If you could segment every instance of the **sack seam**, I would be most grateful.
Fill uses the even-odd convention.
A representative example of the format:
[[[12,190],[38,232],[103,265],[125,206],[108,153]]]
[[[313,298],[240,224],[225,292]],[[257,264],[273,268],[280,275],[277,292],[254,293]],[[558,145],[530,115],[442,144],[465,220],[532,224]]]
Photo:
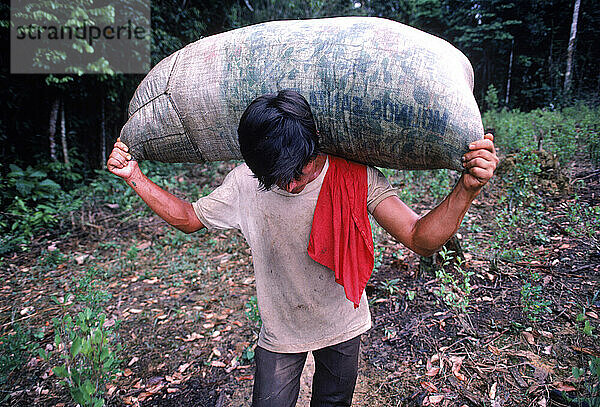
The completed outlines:
[[[166,85],[164,91],[156,95],[145,102],[129,115],[129,117],[131,117],[144,107],[164,95],[168,95],[170,93],[168,93],[170,81],[180,56],[180,52],[178,51],[175,55],[175,60],[171,69],[168,76]]]
[[[182,50],[179,50],[176,55],[173,65],[168,77],[165,92],[164,94],[167,96],[183,130],[183,133],[178,133],[186,136],[188,142],[192,147],[202,162],[202,161],[206,161],[203,156],[197,145],[193,141],[188,132],[185,126],[183,121],[179,110],[169,91],[170,87],[171,79],[178,65],[181,53]]]
[[[178,108],[175,103],[170,93],[166,93],[166,97],[167,96],[175,112],[181,126],[183,130],[183,133],[176,133],[185,135],[189,143],[192,147],[202,162],[206,161],[203,156],[199,149],[193,141],[185,127]]]
[[[175,61],[174,62],[171,70],[168,77],[164,93],[167,94],[169,93],[169,88],[171,79],[176,68],[178,64],[180,55],[181,54],[181,50],[180,50],[176,53],[175,57]]]

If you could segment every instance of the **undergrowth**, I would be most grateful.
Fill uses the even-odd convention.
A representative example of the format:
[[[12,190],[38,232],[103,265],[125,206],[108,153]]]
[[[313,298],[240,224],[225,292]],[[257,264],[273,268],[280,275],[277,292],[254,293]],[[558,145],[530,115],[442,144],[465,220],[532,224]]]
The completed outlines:
[[[124,219],[149,216],[150,211],[137,196],[121,179],[105,170],[96,170],[94,179],[86,179],[77,171],[78,161],[76,160],[69,165],[53,162],[22,168],[15,164],[11,164],[4,169],[0,163],[0,257],[16,251],[28,251],[34,237],[47,233],[53,236],[59,231],[66,235],[71,231],[74,221],[84,217],[80,213],[93,207],[122,212]],[[172,192],[192,198],[200,196],[204,193],[196,183],[192,182],[190,176],[194,168],[193,164],[169,164],[153,162],[141,162],[140,166],[143,172],[158,185]],[[218,163],[207,164],[207,178],[215,174]]]
[[[556,155],[562,164],[571,160],[580,147],[585,147],[593,161],[596,165],[600,164],[600,107],[592,107],[582,104],[557,110],[545,109],[537,109],[526,113],[518,110],[506,111],[488,111],[482,117],[487,129],[493,129],[495,137],[495,145],[505,153],[509,153],[542,148]]]

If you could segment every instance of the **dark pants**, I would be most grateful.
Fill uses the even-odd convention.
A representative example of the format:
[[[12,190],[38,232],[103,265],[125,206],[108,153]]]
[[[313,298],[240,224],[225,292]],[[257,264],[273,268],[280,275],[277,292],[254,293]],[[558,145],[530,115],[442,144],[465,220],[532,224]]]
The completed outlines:
[[[350,406],[357,378],[359,347],[360,349],[360,336],[345,342],[317,350],[312,352],[315,360],[315,373],[313,377],[311,407]],[[276,353],[257,346],[255,351],[256,371],[253,392],[253,407],[292,407],[296,405],[300,387],[300,378],[307,356],[307,352],[299,353]]]

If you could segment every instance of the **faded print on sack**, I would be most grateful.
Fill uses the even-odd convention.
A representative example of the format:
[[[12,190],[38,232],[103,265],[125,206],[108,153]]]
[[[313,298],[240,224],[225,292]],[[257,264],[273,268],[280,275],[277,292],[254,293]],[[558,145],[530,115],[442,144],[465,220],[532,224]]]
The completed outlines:
[[[421,47],[406,48],[397,32],[390,30],[374,30],[372,24],[321,25],[307,20],[302,24],[287,24],[281,27],[282,22],[273,22],[238,30],[230,38],[226,46],[221,87],[221,96],[241,114],[248,104],[256,97],[283,89],[293,89],[300,93],[309,101],[321,132],[325,135],[323,149],[334,154],[341,152],[347,157],[360,161],[369,161],[367,155],[373,150],[391,166],[397,167],[400,153],[405,158],[407,167],[431,167],[431,157],[444,162],[439,166],[445,166],[450,157],[460,155],[463,146],[458,146],[446,135],[452,115],[452,108],[463,96],[451,93],[453,78],[432,68],[440,65],[437,54]],[[417,158],[424,156],[429,159],[428,164]],[[393,46],[401,51],[382,49]]]

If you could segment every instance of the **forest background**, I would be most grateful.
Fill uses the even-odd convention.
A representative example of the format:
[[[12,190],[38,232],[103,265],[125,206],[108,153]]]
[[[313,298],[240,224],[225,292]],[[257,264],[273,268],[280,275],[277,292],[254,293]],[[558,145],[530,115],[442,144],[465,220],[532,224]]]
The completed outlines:
[[[475,71],[475,94],[482,111],[503,109],[527,112],[539,108],[551,111],[583,101],[589,105],[597,103],[600,86],[600,66],[597,55],[597,44],[600,37],[600,10],[592,0],[535,0],[517,1],[495,0],[477,1],[427,0],[387,1],[260,0],[182,1],[153,1],[151,5],[152,44],[151,51],[152,65],[190,42],[219,32],[269,20],[354,15],[383,17],[405,23],[448,40],[468,56]],[[0,253],[10,251],[20,244],[26,244],[35,231],[57,223],[51,198],[95,177],[95,170],[104,168],[107,155],[127,117],[128,101],[144,75],[111,74],[110,66],[99,64],[93,67],[98,73],[94,75],[10,75],[9,70],[9,4],[0,5],[0,32],[3,38],[0,66],[0,89],[3,108],[0,114],[0,215]],[[52,13],[52,1],[32,2],[41,13]],[[87,7],[85,1],[68,2],[74,13]],[[35,208],[36,217],[29,220],[27,212]],[[38,207],[42,200],[47,206]]]
[[[152,1],[152,65],[198,38],[268,20],[356,15],[386,17],[446,39],[468,56],[475,71],[475,91],[486,129],[493,130],[501,161],[496,174],[469,211],[453,244],[432,259],[417,258],[373,224],[376,247],[375,270],[367,288],[375,327],[365,335],[355,405],[534,406],[600,406],[600,169],[600,9],[594,0],[397,0],[251,0],[201,1]],[[103,62],[91,66],[92,74],[29,75],[10,74],[9,5],[0,4],[1,57],[0,66],[0,338],[0,405],[47,405],[247,405],[250,399],[254,348],[260,323],[249,251],[239,232],[183,234],[165,226],[120,179],[105,171],[106,157],[127,118],[127,105],[143,75],[115,74]],[[142,162],[142,169],[154,182],[190,201],[214,189],[236,163],[174,164]],[[459,175],[450,171],[394,171],[383,169],[404,202],[423,214],[446,195]],[[90,0],[60,2],[77,16],[90,9]],[[33,0],[32,8],[48,15],[58,3],[50,0]],[[303,382],[300,405],[308,401],[309,386]],[[97,10],[95,18],[109,18]]]

